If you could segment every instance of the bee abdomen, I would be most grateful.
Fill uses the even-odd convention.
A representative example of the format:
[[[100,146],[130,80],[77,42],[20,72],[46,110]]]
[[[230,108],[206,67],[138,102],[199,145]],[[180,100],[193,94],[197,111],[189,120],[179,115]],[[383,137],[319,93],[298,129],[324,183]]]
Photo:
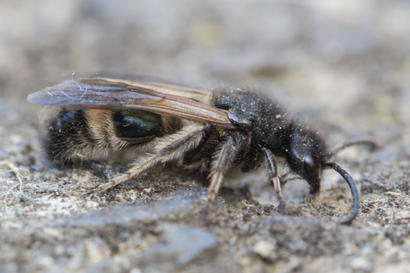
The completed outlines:
[[[49,126],[47,137],[44,144],[46,149],[48,158],[57,165],[64,166],[64,165],[80,163],[86,160],[95,145],[95,141],[90,134],[90,131],[83,111],[79,110],[68,111],[66,110],[61,110],[56,119],[52,120]]]

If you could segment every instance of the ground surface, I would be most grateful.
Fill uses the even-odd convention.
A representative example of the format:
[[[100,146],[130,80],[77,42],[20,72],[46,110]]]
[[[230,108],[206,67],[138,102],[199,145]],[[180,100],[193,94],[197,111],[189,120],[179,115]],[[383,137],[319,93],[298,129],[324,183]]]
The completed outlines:
[[[235,1],[147,1],[83,1],[3,1],[0,5],[0,183],[0,272],[314,272],[410,272],[410,200],[409,196],[410,170],[410,5],[407,1],[313,1],[303,4],[298,1],[253,1],[246,4]],[[146,74],[201,87],[246,86],[260,88],[287,106],[289,110],[316,128],[327,139],[329,147],[354,139],[372,139],[383,145],[373,154],[362,148],[352,148],[338,155],[337,161],[349,171],[357,181],[361,197],[360,215],[351,226],[338,225],[338,220],[350,210],[350,194],[338,177],[326,172],[321,193],[317,198],[311,199],[304,181],[297,181],[284,188],[290,215],[279,215],[273,190],[266,184],[263,174],[251,177],[251,184],[236,183],[224,188],[218,198],[216,207],[207,215],[204,211],[203,200],[206,194],[206,181],[173,166],[159,167],[139,178],[103,195],[83,198],[81,193],[103,182],[87,170],[57,170],[44,160],[40,145],[42,110],[25,102],[27,94],[59,81],[90,74],[103,71],[130,74]]]

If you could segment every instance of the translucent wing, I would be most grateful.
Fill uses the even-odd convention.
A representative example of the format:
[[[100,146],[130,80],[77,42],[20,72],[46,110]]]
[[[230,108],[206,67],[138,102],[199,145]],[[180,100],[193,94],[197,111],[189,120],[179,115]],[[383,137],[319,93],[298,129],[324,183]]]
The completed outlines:
[[[216,108],[208,104],[212,96],[210,91],[203,90],[162,83],[134,81],[106,78],[85,78],[83,79],[66,81],[31,94],[27,98],[29,102],[44,105],[49,105],[64,106],[83,109],[86,108],[110,108],[142,110],[191,120],[201,122],[209,123],[226,128],[234,128],[227,116],[227,111]]]

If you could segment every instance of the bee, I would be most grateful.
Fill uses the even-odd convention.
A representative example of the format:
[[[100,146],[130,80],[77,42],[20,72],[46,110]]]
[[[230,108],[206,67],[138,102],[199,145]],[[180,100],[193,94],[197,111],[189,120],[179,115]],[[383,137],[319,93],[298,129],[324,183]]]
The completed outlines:
[[[101,193],[135,177],[156,165],[178,159],[186,166],[203,170],[207,173],[210,181],[207,198],[208,204],[213,202],[221,186],[225,173],[234,168],[239,168],[243,172],[253,171],[264,163],[266,168],[269,180],[277,194],[280,208],[286,207],[281,188],[287,181],[279,178],[276,157],[285,158],[290,170],[308,182],[312,194],[319,192],[323,169],[332,169],[341,175],[350,188],[353,201],[351,213],[342,223],[350,224],[358,214],[359,206],[359,198],[355,183],[351,176],[337,164],[329,161],[341,149],[356,144],[376,145],[370,141],[350,142],[329,153],[323,139],[314,131],[293,119],[277,104],[268,97],[245,90],[232,90],[211,91],[192,88],[161,82],[142,80],[128,80],[100,77],[94,77],[66,81],[29,95],[28,102],[44,105],[62,107],[57,117],[51,121],[45,145],[49,159],[57,165],[64,165],[97,160],[124,158],[127,153],[135,160],[127,171],[119,174],[106,183],[101,184],[91,192]]]

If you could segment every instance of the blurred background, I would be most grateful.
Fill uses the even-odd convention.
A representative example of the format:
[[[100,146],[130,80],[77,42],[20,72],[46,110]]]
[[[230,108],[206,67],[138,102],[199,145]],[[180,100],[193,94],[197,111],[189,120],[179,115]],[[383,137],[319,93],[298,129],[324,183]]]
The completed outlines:
[[[0,272],[128,272],[136,266],[148,272],[174,271],[201,272],[298,272],[405,272],[409,267],[409,242],[408,238],[410,166],[410,0],[313,0],[309,1],[261,0],[246,1],[224,0],[193,1],[131,0],[118,1],[100,0],[37,0],[1,0],[0,6],[0,150]],[[116,189],[111,193],[89,201],[79,197],[84,189],[95,187],[102,180],[83,170],[59,171],[41,160],[39,107],[25,102],[28,94],[58,82],[102,72],[129,75],[144,74],[195,87],[214,89],[242,86],[263,91],[320,132],[331,147],[354,139],[372,139],[383,145],[379,152],[369,153],[364,149],[349,149],[337,159],[356,178],[361,193],[362,211],[352,228],[338,226],[334,220],[304,220],[345,214],[351,209],[345,186],[334,186],[339,178],[326,175],[320,197],[317,202],[309,201],[306,183],[284,189],[285,196],[292,205],[292,193],[304,185],[289,219],[277,214],[272,187],[251,190],[251,195],[225,193],[220,200],[220,215],[209,224],[196,206],[204,196],[207,187],[176,171],[131,184],[132,190]],[[114,207],[114,213],[92,210]],[[268,194],[263,205],[259,204],[261,194]],[[157,203],[169,197],[171,203]],[[204,250],[213,249],[208,254],[198,255]],[[124,211],[123,204],[132,204]],[[176,265],[175,256],[182,263]]]
[[[114,72],[120,74],[143,74],[156,76],[176,82],[209,88],[221,85],[245,85],[270,91],[278,87],[282,91],[280,101],[318,110],[325,106],[326,115],[349,108],[348,114],[354,116],[360,127],[369,126],[369,120],[361,121],[361,115],[371,113],[382,123],[402,122],[401,117],[410,115],[405,105],[409,101],[410,2],[402,0],[388,1],[259,1],[247,1],[239,3],[235,1],[162,1],[158,0],[128,1],[91,0],[51,1],[3,1],[0,5],[0,91],[3,97],[23,100],[28,93],[59,81],[100,72]],[[297,102],[297,98],[303,96],[302,104]]]

